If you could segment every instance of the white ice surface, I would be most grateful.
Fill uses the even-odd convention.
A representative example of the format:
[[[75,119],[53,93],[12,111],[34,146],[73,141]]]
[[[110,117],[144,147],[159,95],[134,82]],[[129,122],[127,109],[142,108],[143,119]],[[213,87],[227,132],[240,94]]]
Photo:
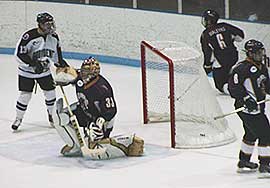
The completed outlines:
[[[58,153],[63,143],[54,129],[50,128],[47,121],[46,110],[42,93],[40,89],[33,95],[23,122],[19,132],[15,133],[11,131],[10,126],[15,117],[15,108],[17,96],[17,65],[13,56],[5,55],[0,55],[0,88],[1,93],[0,104],[0,188],[74,188],[129,187],[180,188],[264,188],[270,187],[270,179],[257,179],[257,174],[236,174],[236,166],[241,139],[243,132],[241,123],[236,114],[228,117],[229,124],[237,136],[237,141],[231,144],[215,148],[191,150],[175,150],[170,148],[169,125],[158,125],[150,126],[142,124],[141,91],[141,77],[139,68],[114,65],[102,64],[102,73],[111,83],[114,89],[118,107],[118,112],[113,135],[124,133],[135,133],[145,139],[146,147],[145,156],[136,158],[124,158],[105,161],[92,161],[79,158],[64,158]],[[224,113],[233,111],[233,102],[229,97],[216,93]],[[75,101],[74,88],[67,86],[66,91],[70,102]],[[70,64],[76,67],[80,66],[80,61],[69,60]],[[57,96],[61,97],[61,93],[57,89]],[[257,161],[256,157],[252,160]]]

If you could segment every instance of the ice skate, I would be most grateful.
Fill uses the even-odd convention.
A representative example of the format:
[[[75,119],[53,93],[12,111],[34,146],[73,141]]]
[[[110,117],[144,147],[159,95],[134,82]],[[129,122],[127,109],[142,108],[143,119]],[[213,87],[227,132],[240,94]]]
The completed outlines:
[[[52,115],[48,112],[48,119],[51,126],[52,127],[54,128],[54,123]]]
[[[57,113],[61,113],[63,110],[63,98],[61,98],[57,100],[56,105],[56,109]]]
[[[23,119],[16,118],[11,127],[15,132],[21,124],[22,120]]]
[[[270,165],[268,164],[260,164],[259,170],[259,174],[258,178],[270,178]]]
[[[248,161],[240,160],[237,165],[238,166],[237,173],[247,173],[256,172],[258,168],[258,165],[259,164],[255,163]]]

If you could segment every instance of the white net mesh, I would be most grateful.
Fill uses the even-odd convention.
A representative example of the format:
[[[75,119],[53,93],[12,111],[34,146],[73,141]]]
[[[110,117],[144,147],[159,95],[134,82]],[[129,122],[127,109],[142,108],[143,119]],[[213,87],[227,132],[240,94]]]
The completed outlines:
[[[176,129],[175,133],[176,147],[181,148],[196,148],[209,147],[227,144],[235,140],[235,137],[232,131],[228,127],[226,119],[214,120],[213,117],[221,114],[222,112],[212,88],[211,87],[206,76],[202,69],[200,53],[184,44],[176,42],[155,42],[148,42],[153,46],[172,60],[174,67],[174,88]],[[168,63],[162,58],[146,48],[146,76],[147,102],[148,118],[150,122],[170,121],[169,70]]]

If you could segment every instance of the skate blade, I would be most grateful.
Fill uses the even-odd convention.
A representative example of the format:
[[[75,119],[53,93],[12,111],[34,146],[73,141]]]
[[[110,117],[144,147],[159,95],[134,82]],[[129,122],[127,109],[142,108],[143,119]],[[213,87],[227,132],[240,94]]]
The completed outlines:
[[[48,123],[50,124],[50,128],[55,128],[54,123],[50,123],[52,122]]]
[[[18,133],[22,131],[18,129],[16,130],[12,129],[12,133]]]
[[[256,169],[252,169],[244,167],[245,168],[239,168],[237,169],[237,173],[243,174],[247,174],[256,172],[257,171],[257,167]]]
[[[270,173],[259,173],[258,178],[259,179],[270,179]]]
[[[13,133],[15,133],[20,132],[20,131],[19,127],[13,127],[12,125],[11,129]]]

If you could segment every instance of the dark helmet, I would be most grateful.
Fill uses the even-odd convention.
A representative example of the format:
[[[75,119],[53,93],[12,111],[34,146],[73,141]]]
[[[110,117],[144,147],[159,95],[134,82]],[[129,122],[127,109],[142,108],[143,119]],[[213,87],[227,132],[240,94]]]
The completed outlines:
[[[99,75],[100,71],[100,63],[95,58],[90,56],[90,57],[84,60],[81,66],[80,73],[80,75],[82,79],[85,84],[89,82],[93,79]]]
[[[210,25],[216,24],[219,18],[219,14],[214,10],[209,10],[211,9],[204,11],[203,15],[202,16],[202,21],[201,21],[203,26],[206,27],[208,27]]]
[[[254,39],[251,39],[247,41],[244,46],[246,54],[248,57],[257,62],[261,62],[265,56],[265,49],[263,43]]]
[[[54,19],[52,15],[46,12],[41,12],[43,13],[39,13],[37,16],[37,20],[36,21],[40,24],[44,24],[45,22],[54,21]]]
[[[42,12],[37,15],[37,19],[36,20],[38,23],[39,27],[44,33],[45,34],[51,34],[55,32],[56,28],[53,16],[50,14],[46,12]]]

